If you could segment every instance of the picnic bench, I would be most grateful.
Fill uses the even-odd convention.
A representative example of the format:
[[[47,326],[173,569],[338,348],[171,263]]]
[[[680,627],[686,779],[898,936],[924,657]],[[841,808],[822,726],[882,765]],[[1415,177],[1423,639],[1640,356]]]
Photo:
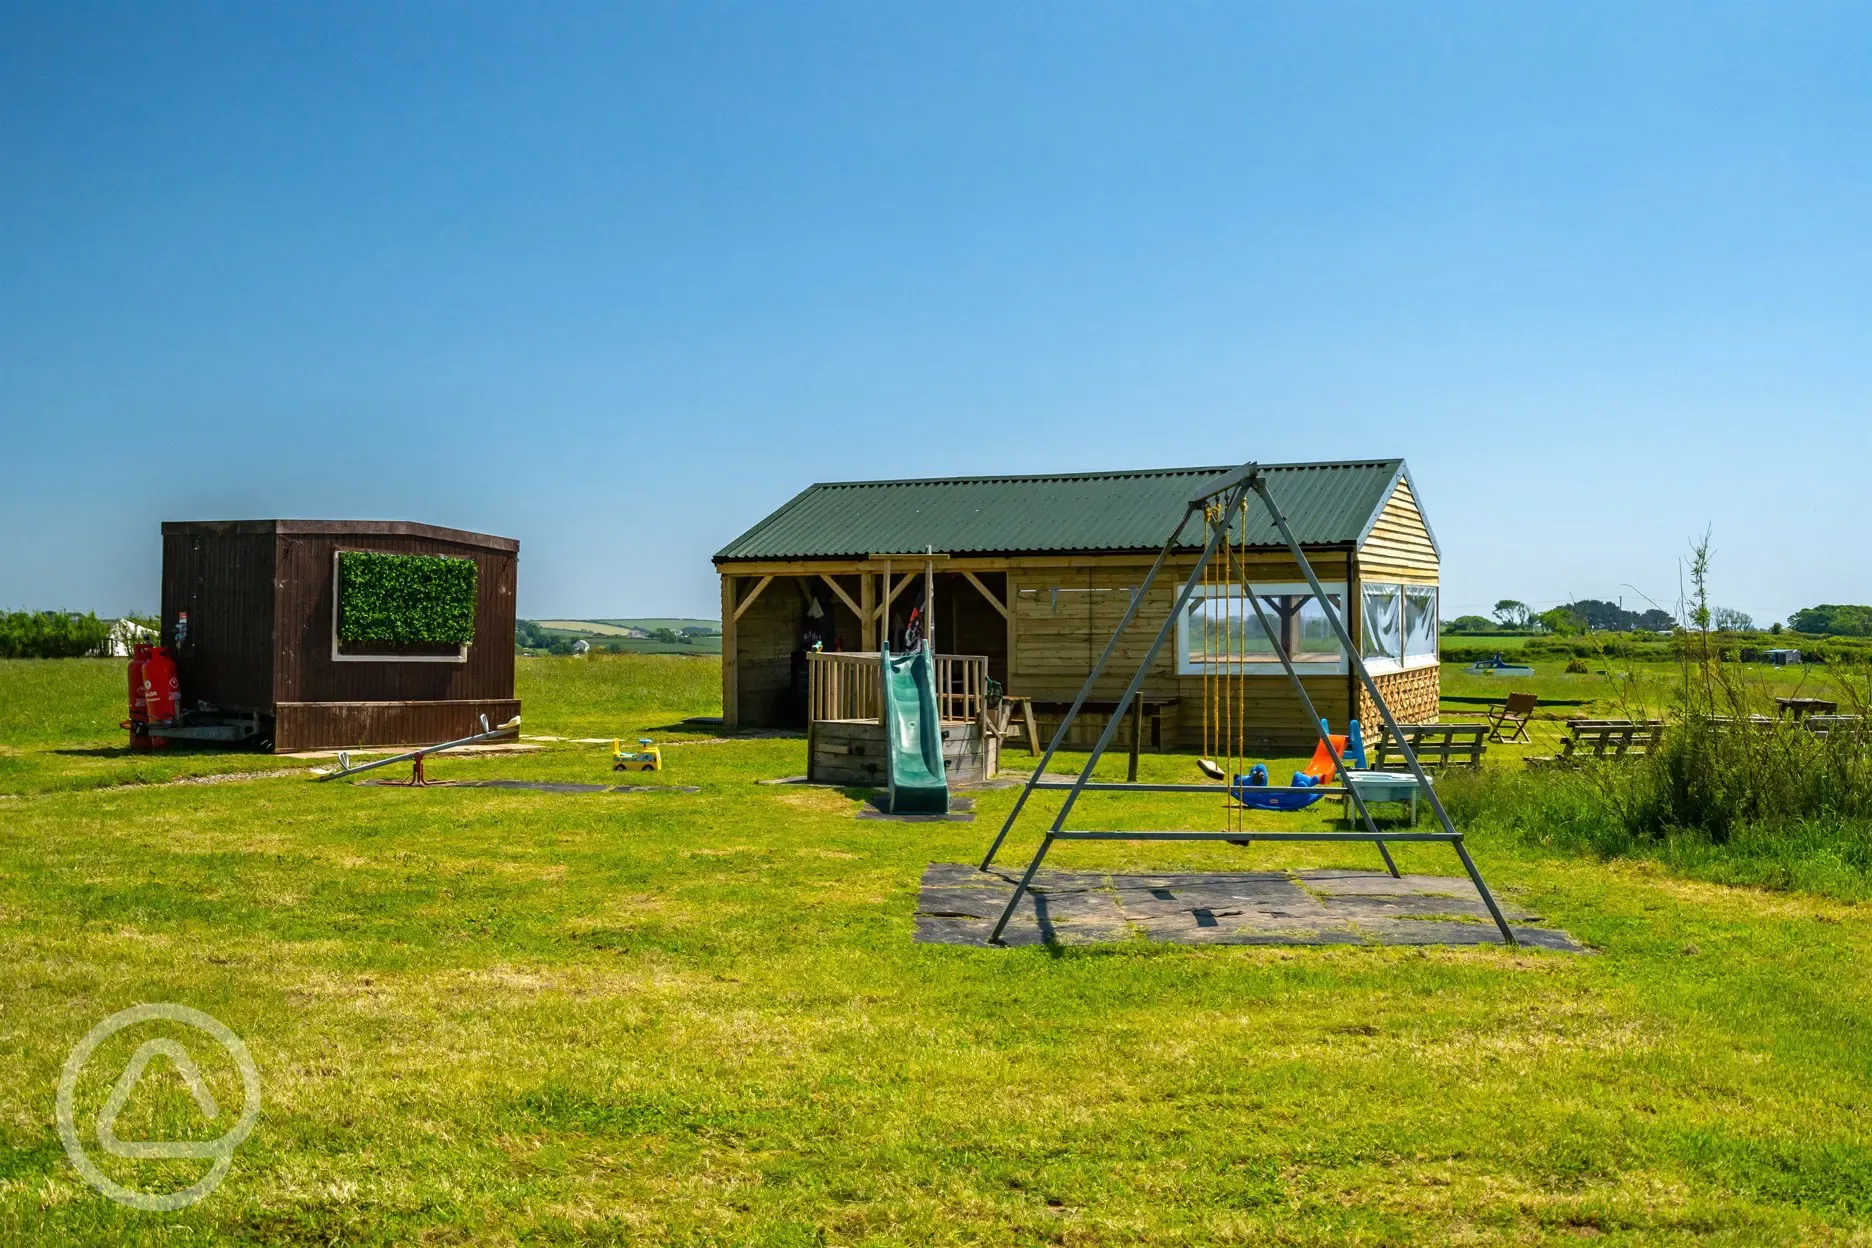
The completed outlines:
[[[1421,765],[1426,768],[1456,765],[1480,767],[1486,747],[1485,738],[1490,730],[1487,725],[1431,723],[1427,724],[1399,724],[1402,742],[1385,729],[1381,734],[1374,753],[1373,768],[1379,771],[1394,771],[1406,769],[1402,745],[1407,743]]]
[[[1612,760],[1644,757],[1654,750],[1662,739],[1665,726],[1662,720],[1598,720],[1576,719],[1568,721],[1560,755],[1554,756],[1527,756],[1524,761],[1531,766],[1551,765],[1587,760]]]
[[[1809,715],[1831,716],[1837,712],[1839,704],[1835,700],[1813,697],[1788,696],[1775,698],[1779,714],[1790,716],[1797,722]]]

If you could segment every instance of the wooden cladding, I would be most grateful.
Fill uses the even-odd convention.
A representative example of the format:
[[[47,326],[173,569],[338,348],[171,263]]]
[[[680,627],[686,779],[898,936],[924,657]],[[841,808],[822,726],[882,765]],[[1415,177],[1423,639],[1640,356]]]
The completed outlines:
[[[813,783],[882,788],[888,783],[885,729],[877,722],[828,721],[812,724],[808,752],[808,778]],[[979,721],[946,723],[942,731],[942,749],[946,779],[951,783],[976,783],[994,777],[998,767],[999,741],[986,735]]]
[[[1408,479],[1400,479],[1359,550],[1360,569],[1366,579],[1436,582],[1439,571],[1439,556],[1424,517],[1412,493]]]
[[[222,710],[254,712],[275,718],[275,746],[282,749],[425,743],[473,732],[484,709],[503,722],[519,711],[514,695],[514,634],[518,542],[464,531],[396,522],[242,521],[163,524],[162,640],[174,647],[185,707],[207,702]],[[472,559],[477,564],[476,637],[463,661],[334,661],[335,555],[345,549]]]
[[[481,720],[484,716],[490,725],[498,725],[521,713],[518,699],[447,701],[279,703],[275,705],[275,750],[283,752],[332,749],[379,745],[417,745],[457,739],[482,731]]]

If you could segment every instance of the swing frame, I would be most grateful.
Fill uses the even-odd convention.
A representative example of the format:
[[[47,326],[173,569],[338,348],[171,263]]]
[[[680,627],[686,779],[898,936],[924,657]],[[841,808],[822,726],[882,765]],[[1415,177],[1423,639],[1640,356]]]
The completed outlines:
[[[1034,790],[1066,791],[1066,797],[990,934],[989,942],[997,945],[1044,860],[1058,841],[1370,842],[1376,845],[1392,877],[1400,875],[1386,842],[1439,842],[1451,844],[1508,947],[1519,943],[1366,665],[1345,624],[1274,499],[1258,462],[1250,461],[1216,487],[1190,500],[1059,726],[977,869],[988,872]],[[1189,784],[1092,781],[1092,775],[1208,569],[1240,513],[1245,527],[1247,498],[1252,493],[1265,508],[1327,618],[1361,686],[1371,698],[1442,830],[1380,832],[1289,655],[1269,627],[1266,614],[1250,583],[1241,586],[1321,741],[1333,759],[1337,785],[1312,787],[1268,786],[1260,792],[1292,792],[1347,797],[1357,809],[1364,830],[1287,832],[1236,829],[1227,831],[1092,831],[1067,829],[1067,821],[1080,795],[1086,792],[1231,793],[1233,776],[1220,783]],[[1072,782],[1042,779],[1162,570],[1175,551],[1192,517],[1206,513],[1218,496],[1226,499],[1201,551],[1171,609],[1108,720],[1078,777]]]

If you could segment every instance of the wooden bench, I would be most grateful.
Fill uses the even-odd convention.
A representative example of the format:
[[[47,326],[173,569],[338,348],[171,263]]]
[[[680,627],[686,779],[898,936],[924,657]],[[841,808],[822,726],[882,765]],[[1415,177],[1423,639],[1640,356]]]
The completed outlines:
[[[1614,760],[1644,757],[1653,751],[1662,740],[1665,726],[1663,721],[1603,720],[1569,720],[1561,751],[1558,756],[1527,756],[1524,761],[1531,766],[1551,765],[1587,760]]]
[[[1422,766],[1428,768],[1455,765],[1480,767],[1486,747],[1486,737],[1490,730],[1487,724],[1399,724],[1404,739]],[[1402,746],[1386,729],[1380,736],[1372,761],[1375,770],[1392,771],[1407,769]]]
[[[1801,726],[1816,737],[1825,738],[1836,733],[1856,738],[1866,734],[1867,726],[1864,717],[1857,715],[1826,715],[1810,714],[1800,721]]]

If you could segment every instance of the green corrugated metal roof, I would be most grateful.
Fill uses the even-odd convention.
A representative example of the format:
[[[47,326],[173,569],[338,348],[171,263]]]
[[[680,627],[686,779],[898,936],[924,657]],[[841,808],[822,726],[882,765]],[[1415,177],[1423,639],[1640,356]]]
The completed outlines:
[[[718,552],[717,561],[853,557],[934,549],[942,553],[1005,554],[1156,550],[1160,548],[1189,502],[1240,465],[1099,473],[826,483],[811,486]],[[1263,465],[1269,488],[1303,545],[1360,542],[1405,469],[1401,459],[1330,463]],[[1248,543],[1278,545],[1280,538],[1262,508],[1250,504]],[[1192,546],[1201,544],[1199,524],[1185,530]]]

